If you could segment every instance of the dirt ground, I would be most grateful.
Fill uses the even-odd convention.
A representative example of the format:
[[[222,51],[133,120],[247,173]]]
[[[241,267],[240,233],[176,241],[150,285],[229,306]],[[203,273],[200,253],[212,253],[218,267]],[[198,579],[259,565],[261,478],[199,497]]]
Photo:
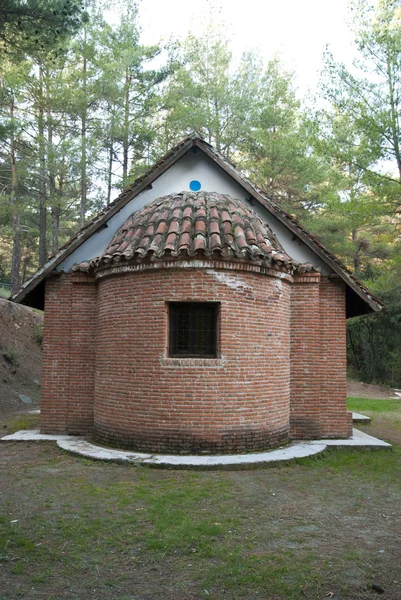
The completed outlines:
[[[10,415],[26,412],[38,408],[40,392],[41,355],[41,337],[43,325],[43,316],[40,312],[0,298],[0,430],[4,427]],[[20,393],[31,399],[32,404],[26,404],[19,399]]]
[[[401,600],[401,512],[401,451],[332,451],[322,457],[285,467],[236,472],[199,472],[158,470],[83,460],[63,452],[50,443],[2,443],[0,448],[1,501],[0,536],[0,599],[7,600],[22,598],[29,600],[202,600],[258,600],[324,600],[332,596],[334,600],[375,600],[380,592],[384,600]]]
[[[358,397],[376,399],[389,399],[394,397],[394,390],[388,387],[369,384],[352,380],[348,380],[347,385],[347,391],[348,397]]]
[[[372,423],[360,429],[394,443],[392,451],[336,450],[286,466],[235,472],[201,472],[161,470],[86,460],[63,452],[52,443],[0,442],[0,600],[220,600],[376,600],[401,600],[401,446],[401,401],[389,412],[371,411]]]

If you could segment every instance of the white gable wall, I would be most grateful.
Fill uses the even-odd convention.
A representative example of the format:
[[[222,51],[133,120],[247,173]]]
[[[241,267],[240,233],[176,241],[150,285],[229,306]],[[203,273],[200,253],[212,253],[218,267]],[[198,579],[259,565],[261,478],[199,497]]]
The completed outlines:
[[[56,270],[69,272],[74,264],[89,260],[101,255],[110,242],[115,233],[132,213],[140,209],[157,198],[165,195],[190,190],[189,185],[192,180],[198,180],[201,184],[201,191],[222,193],[241,200],[247,200],[249,194],[215,163],[200,151],[196,152],[190,151],[153,182],[152,189],[144,190],[109,220],[107,225],[94,234],[70,255],[58,266]],[[259,216],[270,225],[288,255],[299,262],[308,262],[321,269],[323,274],[328,275],[332,270],[302,242],[297,238],[279,221],[255,201],[252,207]]]

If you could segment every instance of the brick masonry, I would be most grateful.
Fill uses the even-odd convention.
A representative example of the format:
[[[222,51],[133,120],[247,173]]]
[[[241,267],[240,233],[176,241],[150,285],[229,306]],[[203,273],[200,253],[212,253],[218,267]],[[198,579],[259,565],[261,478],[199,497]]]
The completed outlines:
[[[347,437],[350,433],[350,420],[346,410],[345,331],[345,284],[308,272],[294,280],[235,269],[231,268],[172,268],[104,276],[98,280],[81,273],[52,277],[46,281],[45,323],[41,411],[41,430],[45,433],[87,433],[106,444],[152,452],[244,452],[272,447],[289,439],[320,437]],[[211,301],[220,303],[219,328],[219,354],[217,359],[187,359],[167,358],[169,301]]]
[[[292,439],[331,438],[340,438],[349,437],[352,433],[352,415],[346,411],[346,343],[345,284],[340,280],[321,277],[315,273],[306,273],[295,278],[292,290],[291,329],[291,400],[290,435]]]

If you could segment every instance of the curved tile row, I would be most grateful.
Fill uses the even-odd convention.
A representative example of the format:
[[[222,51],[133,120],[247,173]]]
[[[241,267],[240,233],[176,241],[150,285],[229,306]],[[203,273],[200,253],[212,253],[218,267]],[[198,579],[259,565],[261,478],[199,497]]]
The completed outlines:
[[[116,233],[109,245],[101,256],[89,262],[82,263],[74,268],[87,271],[109,263],[138,259],[171,257],[220,256],[225,258],[243,259],[273,263],[286,270],[292,270],[298,266],[285,252],[272,230],[254,211],[239,200],[235,200],[228,195],[201,191],[203,192],[183,192],[162,197],[157,199],[129,217],[123,225]]]

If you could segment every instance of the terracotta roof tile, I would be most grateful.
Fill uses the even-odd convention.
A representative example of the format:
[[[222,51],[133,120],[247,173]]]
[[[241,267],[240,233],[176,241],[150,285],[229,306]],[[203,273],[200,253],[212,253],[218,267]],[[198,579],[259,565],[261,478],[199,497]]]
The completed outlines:
[[[157,199],[129,217],[116,234],[102,256],[74,267],[75,269],[92,270],[105,264],[127,260],[157,259],[166,256],[193,257],[197,255],[208,256],[222,256],[226,258],[263,261],[270,264],[274,263],[287,271],[291,271],[300,266],[287,255],[269,226],[250,208],[241,201],[233,199],[228,195],[211,192],[182,192]],[[303,268],[312,268],[309,264]]]

